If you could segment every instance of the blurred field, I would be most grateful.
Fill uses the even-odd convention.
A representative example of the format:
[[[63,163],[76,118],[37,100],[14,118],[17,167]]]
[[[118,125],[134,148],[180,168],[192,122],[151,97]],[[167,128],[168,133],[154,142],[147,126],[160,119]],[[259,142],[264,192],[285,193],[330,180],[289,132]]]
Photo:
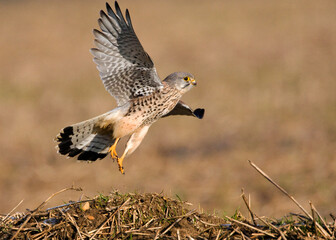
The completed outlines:
[[[107,193],[112,190],[147,192],[164,192],[171,197],[177,194],[183,199],[200,206],[208,211],[216,210],[231,214],[244,203],[240,200],[240,188],[251,194],[253,208],[257,214],[278,217],[298,209],[254,171],[246,161],[252,160],[308,208],[308,200],[312,201],[322,214],[335,213],[336,183],[336,1],[330,1],[180,1],[120,1],[121,9],[129,8],[136,32],[146,50],[155,62],[159,75],[163,78],[169,73],[180,70],[193,72],[199,85],[183,98],[191,107],[206,107],[206,115],[203,121],[185,117],[167,118],[154,124],[139,149],[125,161],[126,176],[122,176],[110,158],[91,164],[80,163],[56,154],[53,139],[62,127],[99,115],[115,107],[115,100],[105,91],[88,49],[93,46],[92,29],[96,27],[99,10],[105,7],[105,1],[0,1],[0,213],[6,213],[24,198],[23,203],[18,210],[41,203],[50,194],[73,184],[83,187],[86,195],[93,196],[100,192]],[[79,199],[79,194],[70,193],[54,200],[59,202]]]

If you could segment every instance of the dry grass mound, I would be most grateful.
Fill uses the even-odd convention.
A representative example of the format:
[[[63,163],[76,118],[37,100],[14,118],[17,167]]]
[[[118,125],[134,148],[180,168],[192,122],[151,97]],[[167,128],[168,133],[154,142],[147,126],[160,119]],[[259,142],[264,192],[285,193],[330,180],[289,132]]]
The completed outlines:
[[[41,209],[55,194],[50,197],[37,208],[24,214],[9,214],[0,220],[0,239],[122,239],[224,239],[228,238],[249,239],[301,239],[325,237],[323,231],[334,237],[335,227],[330,225],[323,225],[322,231],[318,229],[315,221],[300,215],[292,215],[281,220],[274,220],[266,218],[259,218],[251,212],[251,219],[244,218],[238,211],[234,216],[222,218],[199,212],[191,208],[191,204],[174,199],[168,198],[156,193],[139,194],[135,193],[122,194],[115,192],[106,196],[102,194],[91,199],[73,202],[43,210]],[[70,189],[65,189],[57,193],[59,193]]]
[[[100,195],[88,200],[73,202],[45,210],[35,210],[21,216],[15,216],[8,217],[2,221],[1,232],[3,238],[9,238],[14,236],[19,239],[99,239],[106,238],[127,239],[152,238],[169,239],[177,239],[178,236],[183,238],[187,236],[199,236],[203,238],[211,238],[219,232],[221,224],[225,223],[224,219],[204,214],[201,214],[187,208],[187,204],[179,200],[170,199],[158,194],[137,194],[133,193],[125,194],[115,192],[107,196]]]

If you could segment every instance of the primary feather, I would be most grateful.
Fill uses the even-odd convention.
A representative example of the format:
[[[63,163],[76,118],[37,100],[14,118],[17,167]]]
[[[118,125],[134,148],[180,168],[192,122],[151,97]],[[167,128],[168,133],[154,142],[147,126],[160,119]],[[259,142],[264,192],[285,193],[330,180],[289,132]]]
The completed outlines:
[[[95,37],[95,42],[96,48],[91,49],[95,62],[100,73],[100,76],[107,91],[116,99],[118,106],[120,106],[132,99],[139,96],[139,93],[148,95],[162,87],[161,81],[157,74],[155,67],[149,55],[145,52],[134,31],[128,11],[126,11],[126,21],[123,15],[118,4],[115,4],[116,14],[112,9],[108,3],[106,5],[108,15],[103,11],[100,12],[100,18],[98,21],[101,31],[95,29],[93,33]]]

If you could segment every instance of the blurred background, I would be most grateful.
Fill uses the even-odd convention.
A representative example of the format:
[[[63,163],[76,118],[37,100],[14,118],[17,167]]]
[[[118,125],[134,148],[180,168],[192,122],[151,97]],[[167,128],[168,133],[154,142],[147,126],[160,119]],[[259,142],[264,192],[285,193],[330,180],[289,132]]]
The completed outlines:
[[[117,189],[123,192],[161,192],[170,197],[177,195],[210,213],[215,210],[220,214],[233,214],[236,209],[246,209],[240,196],[242,187],[250,197],[255,214],[280,217],[290,212],[299,212],[296,206],[256,172],[246,161],[252,160],[308,209],[310,199],[324,216],[336,212],[336,57],[336,1],[270,1],[266,0],[248,1],[120,1],[121,10],[129,9],[137,35],[154,62],[161,78],[175,71],[189,71],[195,75],[198,86],[182,98],[192,107],[202,107],[206,109],[205,119],[201,120],[189,117],[172,117],[163,119],[153,125],[138,150],[124,161],[126,175],[120,175],[116,163],[109,158],[91,164],[81,163],[57,154],[53,139],[63,127],[88,119],[113,109],[116,105],[114,99],[105,91],[89,51],[93,44],[92,28],[96,28],[100,9],[105,9],[105,1],[55,1],[1,1],[0,6],[0,212],[6,214],[24,198],[23,204],[16,210],[34,209],[51,194],[73,184],[84,189],[82,193],[68,192],[54,198],[47,206],[79,199],[82,194],[90,197]],[[119,152],[123,150],[124,144],[119,144]]]

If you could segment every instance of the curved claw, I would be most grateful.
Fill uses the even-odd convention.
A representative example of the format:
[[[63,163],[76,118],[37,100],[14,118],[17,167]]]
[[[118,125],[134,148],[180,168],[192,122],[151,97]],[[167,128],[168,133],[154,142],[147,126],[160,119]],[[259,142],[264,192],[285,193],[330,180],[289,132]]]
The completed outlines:
[[[112,159],[118,159],[118,156],[116,151],[116,147],[119,140],[119,138],[117,138],[114,143],[110,148],[109,151],[111,155]]]
[[[111,155],[112,158],[114,159],[118,159],[118,156],[116,151],[115,148],[111,149],[113,147],[111,147],[109,151]]]

